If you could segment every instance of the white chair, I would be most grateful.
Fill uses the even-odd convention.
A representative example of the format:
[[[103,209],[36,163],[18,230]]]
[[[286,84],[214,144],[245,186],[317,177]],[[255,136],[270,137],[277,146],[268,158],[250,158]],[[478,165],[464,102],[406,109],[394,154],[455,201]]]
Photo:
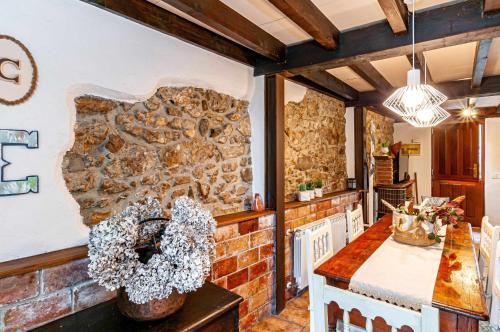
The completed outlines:
[[[355,210],[351,211],[346,211],[347,226],[348,234],[348,242],[351,242],[364,232],[363,210],[360,204]]]
[[[409,326],[415,332],[439,332],[439,310],[430,306],[422,305],[421,312],[411,310],[391,304],[335,287],[327,285],[325,277],[313,273],[312,281],[309,292],[313,294],[314,302],[310,304],[311,308],[311,332],[324,332],[328,331],[327,310],[329,302],[335,302],[343,311],[343,332],[347,332],[360,329],[350,324],[349,312],[356,308],[366,319],[366,332],[373,332],[372,320],[378,317],[383,318],[388,325],[392,327],[391,331],[395,332],[404,325]]]
[[[307,270],[309,289],[309,300],[310,304],[309,306],[311,313],[311,326],[313,326],[312,304],[315,302],[313,292],[311,292],[312,278],[315,269],[334,255],[333,244],[333,237],[332,226],[326,224],[321,227],[311,231],[311,229],[307,229],[305,234],[306,246]]]
[[[488,304],[489,304],[492,290],[494,268],[493,259],[496,247],[500,237],[500,226],[494,226],[489,221],[489,217],[485,216],[482,220],[481,229],[480,245],[479,264],[482,281]]]
[[[500,244],[497,244],[494,257],[491,262],[494,266],[494,272],[493,274],[494,278],[491,283],[492,285],[492,301],[490,315],[490,326],[497,330],[500,328]]]

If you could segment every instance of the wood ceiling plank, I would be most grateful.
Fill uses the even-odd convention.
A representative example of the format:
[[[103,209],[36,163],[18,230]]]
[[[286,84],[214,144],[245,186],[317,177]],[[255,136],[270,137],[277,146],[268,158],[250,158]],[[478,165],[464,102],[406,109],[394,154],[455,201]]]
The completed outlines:
[[[406,33],[408,30],[407,23],[408,15],[408,11],[407,7],[402,0],[378,0],[379,4],[382,9],[393,32],[393,33],[397,34]]]
[[[488,13],[492,13],[500,11],[500,0],[484,0],[484,5],[483,3],[484,8],[484,12],[490,14]]]
[[[180,39],[184,41],[246,65],[255,66],[256,62],[256,58],[260,56],[256,53],[228,39],[218,35],[187,20],[158,7],[155,5],[143,0],[131,0],[127,1],[115,0],[86,0],[86,2],[119,15],[133,20],[166,34]]]
[[[423,52],[420,52],[415,54],[415,68],[420,70],[421,74],[421,83],[427,82],[427,84],[432,84],[433,82],[432,78],[429,71],[428,66],[426,66],[425,58],[424,57]],[[413,55],[408,53],[407,58],[410,63],[411,66],[413,62]]]
[[[289,18],[310,35],[320,44],[327,49],[333,49],[338,46],[339,34],[339,30],[334,25],[314,4],[311,0],[268,0]]]
[[[329,73],[325,71],[321,71],[317,70],[319,71],[314,71],[302,73],[301,76],[333,92],[339,96],[347,100],[354,100],[358,98],[358,91],[342,81],[338,79]]]
[[[412,42],[410,34],[394,35],[391,29],[390,30],[385,22],[341,33],[340,39],[343,46],[332,51],[326,50],[315,42],[305,42],[287,48],[286,62],[281,63],[259,60],[254,75],[261,75],[285,70],[302,71],[319,70],[352,65],[359,62],[376,60],[405,55],[412,52]],[[416,42],[415,48],[417,53],[429,50],[471,42],[500,36],[500,15],[483,16],[480,0],[470,0],[443,7],[417,12],[415,19],[417,23],[415,32]]]
[[[485,68],[487,63],[488,57],[489,52],[492,41],[492,39],[485,39],[478,42],[476,47],[475,54],[473,69],[471,84],[471,88],[478,88],[481,84],[483,77]]]
[[[382,92],[386,93],[394,89],[392,86],[380,73],[371,63],[367,61],[363,61],[358,63],[351,66],[350,67],[353,71],[370,84],[378,90]]]
[[[260,54],[276,61],[283,61],[286,47],[283,43],[231,8],[218,0],[161,0],[164,2],[205,24],[242,45]]]
[[[496,76],[484,77],[481,85],[479,88],[473,89],[471,85],[472,80],[464,80],[440,83],[433,85],[435,88],[447,96],[449,100],[461,99],[471,97],[485,97],[500,94],[500,76]],[[376,91],[374,92],[363,92],[359,94],[358,100],[352,101],[347,103],[347,106],[362,106],[381,105],[388,95]]]

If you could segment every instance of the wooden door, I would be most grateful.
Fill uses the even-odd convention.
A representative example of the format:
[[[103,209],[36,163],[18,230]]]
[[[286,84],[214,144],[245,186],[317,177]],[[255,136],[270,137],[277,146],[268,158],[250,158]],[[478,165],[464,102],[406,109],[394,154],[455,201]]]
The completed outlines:
[[[482,218],[484,214],[484,181],[483,177],[484,171],[484,124],[468,122],[442,125],[433,129],[432,142],[433,167],[432,196],[449,197],[452,199],[461,195],[465,195],[466,199],[464,204],[465,214],[465,221],[470,222],[473,227],[480,227]]]

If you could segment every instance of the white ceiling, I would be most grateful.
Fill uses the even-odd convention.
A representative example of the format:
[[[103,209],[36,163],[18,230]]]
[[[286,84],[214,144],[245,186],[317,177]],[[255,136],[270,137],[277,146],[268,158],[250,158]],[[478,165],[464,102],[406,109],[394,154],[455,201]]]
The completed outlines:
[[[341,67],[337,68],[326,70],[331,74],[360,92],[371,91],[375,90],[375,88],[367,82],[356,73],[349,67]]]

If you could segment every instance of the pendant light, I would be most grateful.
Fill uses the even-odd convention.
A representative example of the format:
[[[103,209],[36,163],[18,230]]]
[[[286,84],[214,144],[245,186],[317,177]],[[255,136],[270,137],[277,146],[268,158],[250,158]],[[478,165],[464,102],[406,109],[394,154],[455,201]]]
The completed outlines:
[[[396,90],[383,104],[387,108],[399,115],[412,124],[420,123],[419,127],[435,122],[445,116],[447,112],[438,106],[448,99],[446,96],[430,85],[420,83],[420,70],[415,68],[415,0],[410,0],[413,6],[412,21],[412,69],[407,72],[407,85]],[[434,115],[439,118],[434,120]]]
[[[410,116],[403,116],[402,118],[413,126],[416,127],[432,127],[437,125],[445,120],[450,117],[450,113],[445,110],[439,106],[434,107],[436,108],[430,108],[419,110],[416,115]]]

